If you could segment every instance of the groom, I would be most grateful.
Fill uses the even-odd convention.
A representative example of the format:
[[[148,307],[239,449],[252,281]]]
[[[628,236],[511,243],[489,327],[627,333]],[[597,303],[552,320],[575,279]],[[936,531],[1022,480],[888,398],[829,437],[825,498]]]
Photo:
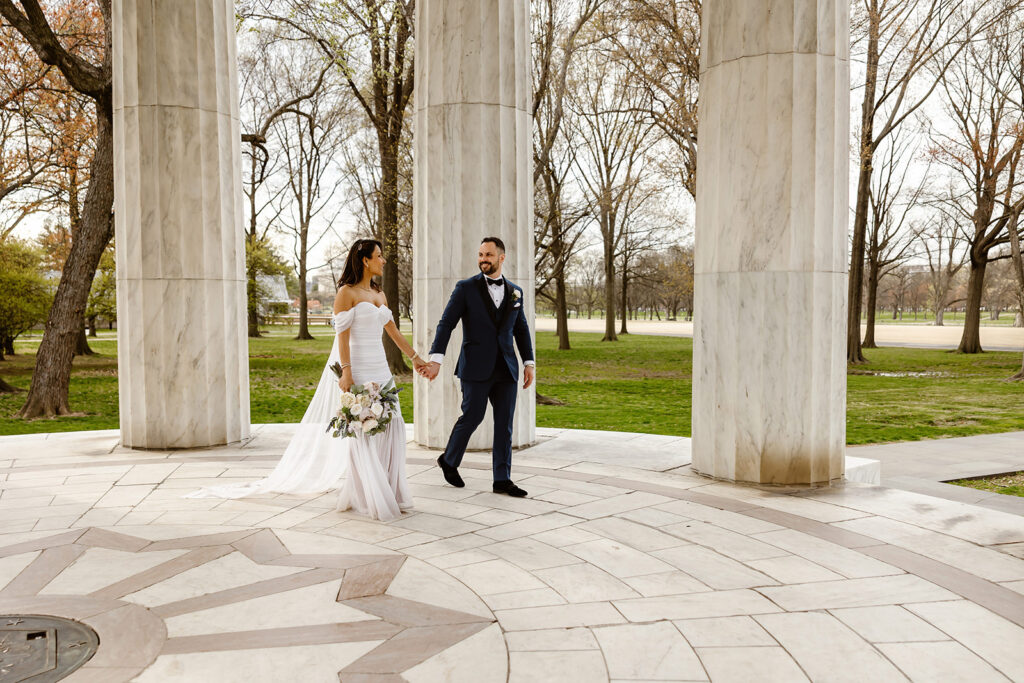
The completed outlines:
[[[421,373],[431,381],[437,376],[452,332],[457,323],[462,322],[463,342],[455,373],[460,378],[463,397],[462,414],[454,426],[444,452],[437,461],[447,482],[456,488],[465,486],[458,470],[471,435],[483,420],[488,401],[493,408],[494,428],[492,457],[493,473],[493,491],[517,497],[528,494],[511,481],[511,441],[518,380],[518,363],[513,347],[513,339],[524,362],[524,390],[534,381],[534,357],[530,333],[523,307],[523,290],[502,277],[502,266],[505,259],[505,245],[499,237],[485,237],[479,247],[478,262],[481,273],[457,283],[438,325],[430,352],[430,362]]]

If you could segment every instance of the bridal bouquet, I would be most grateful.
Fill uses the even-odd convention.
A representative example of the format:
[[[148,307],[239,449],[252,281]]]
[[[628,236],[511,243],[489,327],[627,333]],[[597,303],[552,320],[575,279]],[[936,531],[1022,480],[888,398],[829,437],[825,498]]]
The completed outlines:
[[[362,385],[353,385],[347,392],[343,392],[337,413],[329,422],[327,431],[332,432],[332,437],[354,437],[362,434],[370,436],[384,432],[399,408],[397,395],[401,391],[391,379],[385,386],[372,382]]]

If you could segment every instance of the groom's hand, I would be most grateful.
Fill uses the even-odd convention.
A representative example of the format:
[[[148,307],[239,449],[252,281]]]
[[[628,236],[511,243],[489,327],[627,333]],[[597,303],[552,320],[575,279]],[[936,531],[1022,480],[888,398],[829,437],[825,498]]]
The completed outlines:
[[[429,362],[425,367],[423,371],[423,376],[432,381],[436,378],[439,373],[440,368],[440,364],[436,362]]]
[[[533,365],[528,365],[524,367],[524,384],[523,388],[525,389],[529,388],[532,384],[534,380],[535,374],[535,369]]]

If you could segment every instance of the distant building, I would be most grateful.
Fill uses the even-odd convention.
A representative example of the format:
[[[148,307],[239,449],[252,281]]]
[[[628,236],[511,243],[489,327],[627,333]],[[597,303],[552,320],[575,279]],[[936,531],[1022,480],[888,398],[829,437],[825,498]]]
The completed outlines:
[[[261,275],[257,277],[259,285],[264,295],[261,299],[260,303],[260,307],[264,314],[273,306],[283,304],[287,306],[291,306],[291,298],[288,294],[284,275]]]

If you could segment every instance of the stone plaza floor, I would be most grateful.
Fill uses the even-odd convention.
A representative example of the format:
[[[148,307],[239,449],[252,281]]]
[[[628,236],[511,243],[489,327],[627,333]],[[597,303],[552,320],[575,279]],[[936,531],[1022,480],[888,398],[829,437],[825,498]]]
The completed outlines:
[[[257,479],[272,469],[291,433],[290,425],[260,425],[244,445],[174,452],[124,450],[114,431],[0,437],[0,615],[43,614],[72,618],[90,625],[101,638],[97,654],[66,681],[298,681],[755,681],[1024,680],[1024,516],[899,489],[857,484],[812,490],[754,488],[714,482],[689,472],[688,439],[630,434],[541,430],[542,443],[514,455],[514,477],[531,495],[517,500],[490,493],[488,454],[470,454],[462,468],[466,489],[444,486],[432,452],[409,445],[408,470],[417,509],[387,525],[333,510],[335,494],[312,497],[269,495],[239,500],[187,499],[181,496],[204,485]],[[982,457],[968,446],[964,457]]]

